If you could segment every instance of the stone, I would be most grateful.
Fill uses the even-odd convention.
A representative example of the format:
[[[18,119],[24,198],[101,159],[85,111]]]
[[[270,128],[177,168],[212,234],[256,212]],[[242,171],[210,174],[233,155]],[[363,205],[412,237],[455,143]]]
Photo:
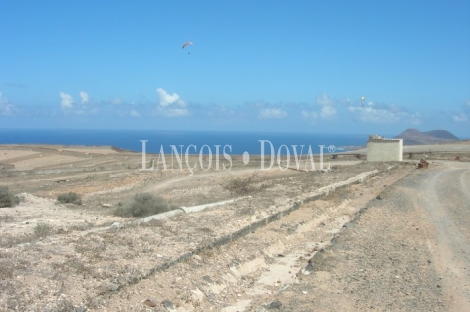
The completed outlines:
[[[308,265],[302,270],[302,273],[305,275],[310,275],[312,272],[313,274],[314,268],[311,262],[309,261]]]
[[[146,299],[143,303],[150,307],[156,307],[156,305],[155,301],[154,301],[150,299]]]
[[[198,288],[191,290],[191,296],[193,299],[194,300],[198,302],[202,302],[203,301],[205,296],[203,292]]]
[[[109,227],[114,228],[119,228],[121,226],[119,222],[115,222]]]
[[[213,284],[214,283],[212,279],[208,276],[207,275],[202,277],[206,282],[207,282],[211,284]]]
[[[283,304],[279,301],[277,300],[272,302],[268,305],[263,306],[268,310],[277,309],[279,309],[282,305]]]
[[[176,310],[176,308],[173,302],[169,300],[165,300],[160,303],[167,309],[167,310],[172,311]]]

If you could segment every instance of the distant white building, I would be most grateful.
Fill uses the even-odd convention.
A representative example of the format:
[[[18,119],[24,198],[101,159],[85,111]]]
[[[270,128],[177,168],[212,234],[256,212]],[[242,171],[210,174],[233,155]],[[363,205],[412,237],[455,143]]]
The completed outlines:
[[[403,161],[403,139],[388,139],[375,135],[370,135],[368,140],[367,147],[367,161]]]

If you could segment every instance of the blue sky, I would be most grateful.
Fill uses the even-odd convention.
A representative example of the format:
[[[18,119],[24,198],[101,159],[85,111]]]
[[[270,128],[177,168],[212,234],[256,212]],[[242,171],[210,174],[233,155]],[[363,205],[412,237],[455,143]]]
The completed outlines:
[[[377,1],[369,0],[347,1],[281,1],[277,0],[197,1],[128,1],[50,0],[40,1],[2,0],[0,6],[0,128],[95,128],[118,129],[283,131],[288,132],[397,134],[410,127],[424,131],[444,128],[461,137],[470,137],[470,1]],[[190,41],[194,44],[181,49],[185,41]]]

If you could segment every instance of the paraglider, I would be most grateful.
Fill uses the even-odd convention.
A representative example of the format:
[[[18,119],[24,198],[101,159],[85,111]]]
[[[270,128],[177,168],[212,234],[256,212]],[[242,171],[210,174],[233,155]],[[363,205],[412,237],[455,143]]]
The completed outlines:
[[[366,99],[363,95],[361,98],[362,101],[365,101]],[[364,104],[361,105],[364,106]]]
[[[182,50],[183,49],[187,46],[189,45],[193,45],[193,43],[189,41],[185,42],[182,46]],[[190,54],[189,51],[188,54]]]
[[[193,43],[189,41],[187,42],[185,42],[182,46],[183,50],[187,45],[193,45]]]

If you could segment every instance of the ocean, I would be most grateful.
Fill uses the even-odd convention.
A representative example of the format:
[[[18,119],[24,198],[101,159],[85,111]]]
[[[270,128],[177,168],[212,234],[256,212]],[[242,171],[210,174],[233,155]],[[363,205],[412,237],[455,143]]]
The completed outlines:
[[[327,153],[344,151],[359,146],[365,146],[369,135],[347,134],[331,134],[264,132],[234,132],[212,131],[176,131],[154,130],[61,130],[41,129],[0,129],[0,144],[47,144],[70,145],[101,146],[111,146],[137,152],[142,152],[142,140],[146,140],[145,147],[147,153],[159,153],[162,147],[165,153],[171,153],[171,145],[177,146],[178,152],[182,148],[184,152],[189,147],[189,154],[199,154],[201,150],[203,154],[208,154],[209,148],[214,155],[218,144],[221,154],[224,148],[227,152],[234,155],[240,155],[247,151],[250,155],[260,155],[263,147],[265,155],[269,153],[271,149],[277,154],[285,155],[289,149],[290,154],[294,153],[292,145],[297,145],[297,152],[300,153],[301,145],[305,145],[302,153],[306,154],[310,146],[313,154],[319,154],[321,149],[318,145],[323,145],[323,152]]]

